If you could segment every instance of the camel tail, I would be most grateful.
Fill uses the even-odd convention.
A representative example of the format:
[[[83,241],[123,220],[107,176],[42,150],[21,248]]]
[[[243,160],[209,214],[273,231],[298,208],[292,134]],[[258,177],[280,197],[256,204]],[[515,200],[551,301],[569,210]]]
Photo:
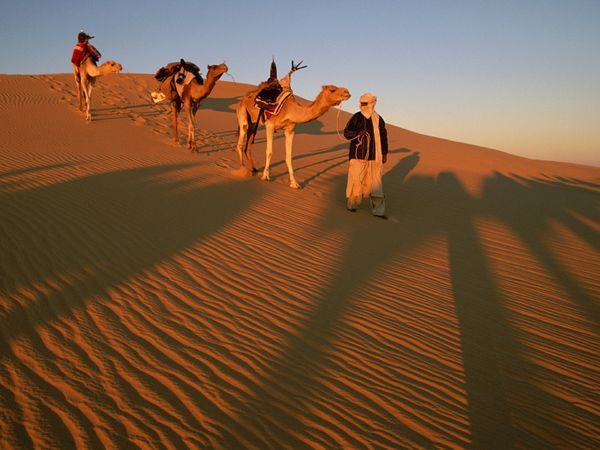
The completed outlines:
[[[249,133],[252,133],[256,127],[257,128],[258,128],[260,117],[257,120],[256,126],[253,122],[252,119],[250,112],[246,110],[246,114],[248,123],[248,129]]]
[[[252,134],[256,134],[259,124],[260,126],[261,118],[262,118],[264,124],[265,119],[264,114],[264,112],[261,108],[259,115],[258,115],[256,123],[252,123],[252,119],[249,111],[245,111],[247,112],[247,118],[249,125],[249,132]]]
[[[247,121],[248,123],[248,128],[246,136],[246,140],[244,148],[244,153],[248,155],[248,150],[250,145],[252,145],[259,126],[262,114],[262,110],[257,119],[256,123],[253,123],[251,117],[250,112],[246,110]]]
[[[250,113],[246,110],[246,112],[248,127],[246,133],[246,137],[244,147],[244,154],[247,154],[249,144],[254,131],[255,131],[254,125],[252,121]],[[238,127],[238,132],[240,131],[239,128],[239,124]]]

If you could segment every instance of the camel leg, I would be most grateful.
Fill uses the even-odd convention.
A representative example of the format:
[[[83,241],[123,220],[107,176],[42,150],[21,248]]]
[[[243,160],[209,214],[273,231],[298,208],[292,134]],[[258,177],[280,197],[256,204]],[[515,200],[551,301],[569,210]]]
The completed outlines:
[[[83,96],[81,83],[80,78],[80,74],[78,70],[75,65],[73,65],[74,69],[74,78],[76,83],[78,98],[79,106],[79,110],[82,111],[84,110],[83,101]]]
[[[248,131],[248,127],[249,127],[247,122],[243,123],[239,123],[238,128],[239,126],[238,135],[238,140],[236,148],[241,168],[243,165],[243,154],[244,148],[243,150],[244,144]]]
[[[294,174],[292,163],[292,155],[293,141],[295,133],[294,127],[290,127],[285,129],[285,139],[286,155],[285,159],[289,174],[290,180],[290,187],[295,189],[299,189],[301,187],[295,179]]]
[[[179,143],[178,134],[178,110],[177,103],[175,102],[171,102],[172,114],[172,118],[173,140],[176,145],[177,144]]]
[[[80,78],[81,88],[81,93],[82,99],[81,106],[81,112],[86,113],[87,109],[87,82],[84,78]]]
[[[250,163],[251,167],[253,173],[257,172],[254,160],[252,156],[252,149],[261,119],[262,119],[264,123],[264,112],[261,108],[256,123],[251,125],[246,145],[246,156]]]
[[[248,137],[248,141],[246,149],[246,156],[249,161],[251,168],[251,169],[253,173],[257,172],[256,166],[252,156],[252,149],[257,131],[257,127],[255,127],[252,132]]]
[[[265,122],[266,132],[266,140],[267,138],[266,150],[265,167],[261,179],[265,181],[270,181],[270,163],[272,155],[272,151],[274,134],[274,125],[269,122]]]
[[[82,112],[84,112],[86,107],[85,106],[85,94],[83,88],[82,83],[80,79],[78,79],[77,84],[78,89],[79,109]]]
[[[187,113],[188,123],[188,149],[195,151],[196,147],[195,142],[195,138],[194,119],[195,111],[190,101],[185,103],[185,108]]]
[[[92,80],[88,78],[84,79],[86,81],[82,80],[82,84],[85,100],[85,106],[86,120],[91,121],[91,102],[92,84]]]
[[[243,157],[245,153],[250,165],[253,173],[257,172],[251,150],[259,123],[257,122],[255,126],[252,122],[251,115],[245,110],[237,110],[238,130],[238,140],[236,148],[241,168],[243,165]],[[260,113],[259,115],[258,122],[260,119]]]

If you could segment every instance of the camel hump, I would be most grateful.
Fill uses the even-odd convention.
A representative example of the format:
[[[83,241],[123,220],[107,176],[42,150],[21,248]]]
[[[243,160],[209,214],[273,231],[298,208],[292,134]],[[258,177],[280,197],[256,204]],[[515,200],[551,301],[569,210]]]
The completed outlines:
[[[187,61],[181,60],[181,64],[185,70],[192,73],[196,75],[200,74],[200,67],[195,64]]]

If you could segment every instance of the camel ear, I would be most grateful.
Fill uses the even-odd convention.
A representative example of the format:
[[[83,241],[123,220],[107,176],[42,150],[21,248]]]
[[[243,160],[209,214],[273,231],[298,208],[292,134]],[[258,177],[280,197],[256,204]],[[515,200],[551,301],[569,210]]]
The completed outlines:
[[[211,70],[210,69],[210,65],[207,65],[207,71]]]
[[[330,86],[328,85],[322,85],[322,91],[329,90]]]

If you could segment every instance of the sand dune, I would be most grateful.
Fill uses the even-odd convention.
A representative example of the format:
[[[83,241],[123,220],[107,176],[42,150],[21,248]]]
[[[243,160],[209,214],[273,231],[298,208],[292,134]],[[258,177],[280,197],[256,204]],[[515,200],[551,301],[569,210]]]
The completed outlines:
[[[91,124],[78,112],[70,74],[0,76],[0,343],[0,441],[2,448],[465,448],[594,448],[600,440],[600,168],[532,160],[499,151],[422,135],[389,125],[391,154],[383,176],[390,221],[375,220],[366,209],[352,215],[343,208],[347,145],[337,134],[350,115],[332,110],[318,121],[297,127],[294,164],[301,191],[288,189],[281,132],[276,135],[271,183],[236,177],[234,104],[250,86],[221,80],[197,115],[198,153],[170,143],[169,107],[149,103],[149,92],[156,84],[150,75],[124,74],[101,78],[94,92]],[[254,151],[259,163],[264,161],[264,132],[260,131]]]

